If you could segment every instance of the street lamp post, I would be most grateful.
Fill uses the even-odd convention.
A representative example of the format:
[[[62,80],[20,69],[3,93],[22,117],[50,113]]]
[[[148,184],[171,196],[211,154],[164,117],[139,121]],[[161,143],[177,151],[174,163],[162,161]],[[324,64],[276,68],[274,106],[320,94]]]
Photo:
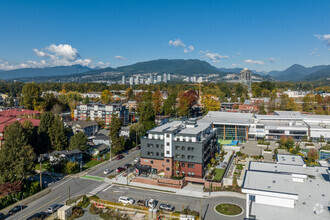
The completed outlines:
[[[23,215],[22,211],[23,207],[20,201],[16,198],[12,198],[15,199],[17,202],[18,200],[19,205],[20,203],[21,211],[21,219],[23,220]]]

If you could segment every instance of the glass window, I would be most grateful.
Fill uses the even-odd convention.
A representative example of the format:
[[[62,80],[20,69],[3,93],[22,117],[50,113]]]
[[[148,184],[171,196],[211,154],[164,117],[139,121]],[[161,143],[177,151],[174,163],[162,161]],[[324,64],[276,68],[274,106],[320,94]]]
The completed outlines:
[[[156,156],[159,156],[159,152],[156,152]]]
[[[164,148],[164,145],[162,143],[161,148]]]
[[[180,147],[179,146],[175,146],[176,151],[177,150],[180,150]]]
[[[166,134],[166,137],[169,138],[171,136],[168,134]]]
[[[185,175],[185,172],[184,171],[180,172],[183,174],[181,175]]]
[[[169,171],[170,170],[168,166],[166,169],[166,171]]]
[[[182,155],[181,158],[184,159],[185,159],[185,155]]]
[[[178,154],[175,155],[176,158],[180,158],[180,155]]]
[[[194,151],[194,147],[193,148],[192,146],[191,151]]]
[[[161,153],[162,158],[164,155],[164,153]]]
[[[168,142],[165,144],[168,146],[170,146],[170,143]]]
[[[193,177],[195,175],[193,171],[191,174]]]
[[[185,163],[183,163],[182,162],[181,167],[185,167]]]
[[[151,164],[153,164],[153,160],[151,160]]]
[[[166,162],[169,163],[171,161],[168,159],[166,159]]]
[[[159,148],[159,144],[156,144],[156,148]]]
[[[187,150],[190,151],[191,149],[191,147],[188,147]]]
[[[185,150],[185,148],[186,147],[182,146],[182,150]]]
[[[170,154],[170,151],[166,151],[167,154]]]

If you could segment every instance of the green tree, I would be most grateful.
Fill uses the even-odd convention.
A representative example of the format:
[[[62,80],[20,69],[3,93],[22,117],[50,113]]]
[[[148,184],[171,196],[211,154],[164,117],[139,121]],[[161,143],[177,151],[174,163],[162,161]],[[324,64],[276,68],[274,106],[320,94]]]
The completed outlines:
[[[70,150],[79,149],[81,151],[83,151],[87,149],[87,137],[83,132],[79,132],[77,133],[73,136],[71,137],[69,147]]]
[[[45,112],[41,114],[40,123],[38,129],[38,136],[39,134],[38,141],[38,151],[42,153],[46,152],[51,149],[50,137],[49,135],[51,126],[54,124],[55,115],[51,112]]]
[[[123,150],[124,146],[123,145],[123,140],[120,136],[121,126],[122,128],[122,123],[119,117],[118,118],[118,114],[113,114],[111,118],[111,121],[109,127],[110,127],[109,132],[109,136],[111,144],[111,150],[113,154],[115,154],[122,150]]]
[[[310,93],[308,94],[306,94],[303,99],[303,111],[310,112],[314,110],[314,106],[313,103],[314,99],[314,95]]]
[[[168,97],[164,102],[163,106],[164,114],[167,115],[172,116],[176,114],[176,100],[177,96],[176,93],[171,93]]]
[[[40,86],[34,83],[26,83],[22,89],[22,104],[25,108],[33,110],[34,109],[37,107],[40,101],[41,91]]]
[[[90,100],[88,96],[87,95],[83,101],[83,104],[89,104],[90,102]]]
[[[4,139],[6,140],[0,151],[0,184],[5,182],[19,180],[27,178],[33,172],[34,168],[34,161],[36,157],[35,153],[33,151],[32,147],[28,145],[28,138],[26,133],[24,129],[20,123],[16,121],[7,127],[4,132]]]
[[[132,88],[127,88],[125,93],[125,97],[126,96],[128,100],[134,100],[135,98],[134,92]]]
[[[151,129],[155,126],[155,111],[150,101],[147,101],[142,107],[140,113],[139,123],[140,123],[144,130],[143,134],[147,133],[145,132]]]
[[[68,174],[74,174],[79,172],[79,163],[77,162],[70,161],[66,163],[65,169],[65,173]]]
[[[23,123],[23,127],[25,132],[27,136],[28,141],[28,145],[29,145],[35,149],[36,153],[40,153],[39,152],[37,148],[37,135],[36,128],[35,128],[30,120],[25,120]]]
[[[54,150],[61,150],[66,149],[66,148],[68,144],[68,139],[65,130],[64,126],[60,118],[60,116],[56,116],[54,120],[54,122],[51,126],[49,130],[49,134],[51,145]]]

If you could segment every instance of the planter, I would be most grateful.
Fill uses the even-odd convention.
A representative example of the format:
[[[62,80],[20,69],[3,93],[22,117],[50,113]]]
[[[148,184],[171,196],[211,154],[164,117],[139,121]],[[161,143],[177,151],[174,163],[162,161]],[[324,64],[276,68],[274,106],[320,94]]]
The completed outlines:
[[[262,153],[265,154],[272,154],[272,150],[268,151],[264,150],[262,150]]]

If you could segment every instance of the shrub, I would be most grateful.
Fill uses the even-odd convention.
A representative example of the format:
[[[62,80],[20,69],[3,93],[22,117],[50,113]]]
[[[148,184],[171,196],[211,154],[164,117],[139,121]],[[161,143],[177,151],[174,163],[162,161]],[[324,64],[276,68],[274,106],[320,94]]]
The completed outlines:
[[[74,162],[71,161],[67,162],[67,163],[65,167],[65,173],[68,174],[74,174],[79,172],[79,164],[78,162]]]
[[[89,198],[85,195],[83,196],[82,207],[86,208],[90,203]]]

